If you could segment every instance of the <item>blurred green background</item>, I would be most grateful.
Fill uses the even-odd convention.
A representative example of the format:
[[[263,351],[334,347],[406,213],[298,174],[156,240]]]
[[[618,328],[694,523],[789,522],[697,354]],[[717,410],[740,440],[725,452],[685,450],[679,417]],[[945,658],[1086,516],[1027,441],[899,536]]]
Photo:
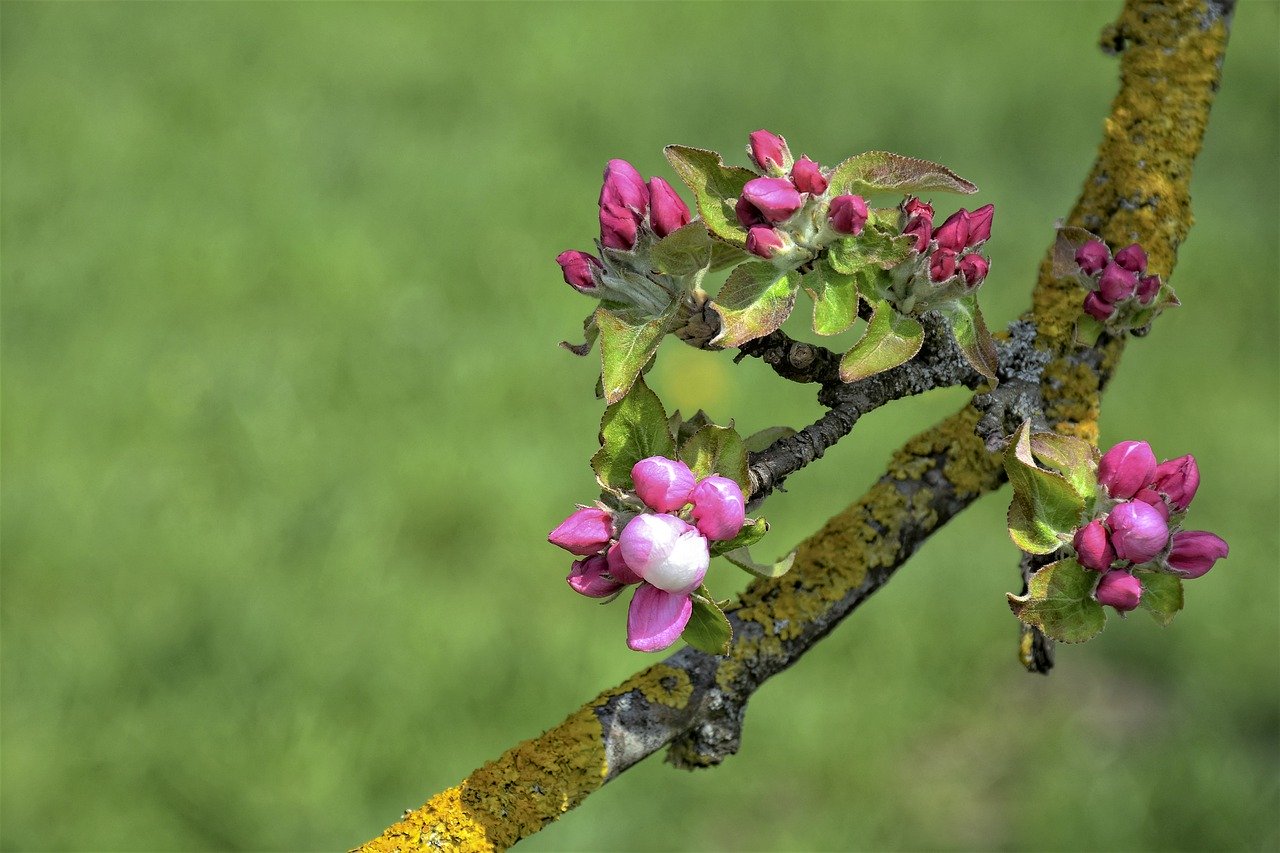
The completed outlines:
[[[5,4],[3,10],[3,616],[2,845],[13,850],[337,849],[354,844],[653,659],[624,648],[625,603],[598,608],[564,586],[568,560],[543,537],[593,486],[587,464],[602,406],[591,397],[594,363],[557,350],[591,305],[561,283],[555,253],[590,246],[601,167],[616,155],[674,181],[660,147],[674,141],[740,154],[749,131],[768,126],[823,164],[874,147],[941,160],[976,182],[998,210],[983,303],[995,327],[1024,309],[1039,260],[1088,172],[1118,70],[1094,45],[1118,2],[788,4]],[[529,850],[862,849],[1276,849],[1280,728],[1277,409],[1278,4],[1241,5],[1220,95],[1193,187],[1197,220],[1172,280],[1186,303],[1130,349],[1105,404],[1104,442],[1145,436],[1163,458],[1194,451],[1205,478],[1191,521],[1230,540],[1231,557],[1190,589],[1187,611],[1161,631],[1141,612],[1084,647],[1063,647],[1051,678],[1029,677],[1015,662],[1016,627],[1002,596],[1016,586],[1016,552],[1001,528],[1008,491],[984,500],[931,540],[885,591],[751,702],[741,753],[716,770],[687,774],[651,758],[526,844]],[[900,441],[963,403],[955,390],[881,409],[766,508],[781,553],[862,492]],[[652,376],[669,407],[698,408],[749,430],[816,419],[813,391],[668,341]],[[709,578],[726,595],[745,582],[726,566]]]

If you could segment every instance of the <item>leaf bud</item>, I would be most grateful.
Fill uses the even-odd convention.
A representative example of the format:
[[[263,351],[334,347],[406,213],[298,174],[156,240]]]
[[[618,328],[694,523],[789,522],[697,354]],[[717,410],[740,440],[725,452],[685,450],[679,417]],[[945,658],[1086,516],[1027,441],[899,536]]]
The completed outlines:
[[[784,247],[784,242],[778,232],[766,225],[760,225],[749,228],[746,244],[746,250],[751,253],[767,260],[771,258]]]
[[[1098,281],[1100,295],[1108,302],[1115,303],[1126,299],[1134,294],[1138,284],[1136,274],[1125,269],[1118,264],[1113,262],[1107,265]]]
[[[1136,274],[1145,273],[1148,257],[1139,244],[1135,243],[1115,253],[1115,263],[1124,269]]]
[[[792,183],[799,192],[820,195],[825,192],[828,186],[828,180],[823,176],[820,165],[803,155],[793,166],[791,172]]]
[[[1142,501],[1129,501],[1116,506],[1107,517],[1107,524],[1111,531],[1111,543],[1118,557],[1139,564],[1148,562],[1160,553],[1168,543],[1169,537],[1167,522],[1155,508]]]
[[[753,161],[762,170],[769,174],[776,176],[784,175],[792,167],[792,157],[785,139],[764,129],[760,129],[750,134],[748,151]]]
[[[631,470],[636,493],[646,505],[659,512],[670,512],[678,510],[689,502],[691,493],[696,483],[696,477],[684,462],[660,456],[653,456],[638,461]]]
[[[649,584],[671,593],[688,593],[700,585],[708,567],[710,558],[706,539],[693,527],[675,516],[664,514],[641,514],[632,519],[624,529],[618,541],[623,559],[633,572]]]
[[[607,511],[594,507],[580,507],[552,531],[547,538],[549,542],[579,556],[585,556],[599,552],[605,548],[614,534],[612,515]]]
[[[869,210],[865,201],[861,196],[846,194],[837,197],[831,201],[828,213],[828,218],[833,229],[839,233],[857,235],[862,232],[869,214]]]
[[[1077,249],[1075,256],[1076,262],[1084,273],[1091,276],[1102,270],[1110,260],[1110,253],[1105,244],[1097,240],[1089,240]]]
[[[988,204],[971,212],[968,221],[969,231],[967,243],[968,247],[975,247],[989,239],[991,234],[992,222],[994,214],[994,204]]]
[[[614,159],[608,161],[604,174],[604,179],[599,199],[600,207],[610,206],[620,209],[633,211],[641,218],[647,210],[649,201],[649,191],[643,178],[637,169],[626,160]]]
[[[629,209],[610,205],[602,205],[599,214],[601,230],[601,243],[606,247],[622,250],[630,250],[635,246],[639,220],[636,214]]]
[[[751,203],[769,222],[778,223],[789,218],[804,204],[800,194],[790,181],[782,178],[763,177],[750,180],[744,185],[741,197]]]
[[[1095,598],[1101,604],[1110,606],[1122,613],[1131,611],[1138,608],[1142,593],[1141,583],[1129,572],[1121,570],[1113,570],[1103,575],[1095,592]]]
[[[603,269],[601,262],[594,255],[576,250],[568,250],[556,256],[556,261],[561,267],[564,279],[568,284],[583,293],[589,293],[595,290],[597,286],[593,273],[593,268]]]
[[[1098,320],[1104,322],[1110,318],[1115,312],[1115,307],[1104,299],[1096,292],[1092,291],[1086,295],[1083,305],[1083,311]]]
[[[945,248],[957,253],[964,249],[969,239],[969,214],[967,210],[961,208],[948,217],[942,224],[935,229],[932,236],[940,248]]]
[[[1107,572],[1115,558],[1115,552],[1109,541],[1107,532],[1100,520],[1094,520],[1076,531],[1073,541],[1073,545],[1077,553],[1077,562],[1086,568],[1100,572]]]
[[[601,554],[595,554],[573,562],[571,571],[566,579],[569,585],[577,592],[585,596],[595,598],[605,598],[622,589],[624,584],[617,581],[608,574],[606,557]]]
[[[691,496],[694,505],[693,517],[698,530],[710,540],[730,540],[739,533],[745,521],[745,503],[741,489],[735,481],[718,475],[714,475],[703,479],[694,489]]]
[[[1181,531],[1173,535],[1171,550],[1167,558],[1167,564],[1170,572],[1184,578],[1192,579],[1200,577],[1209,571],[1217,560],[1228,555],[1229,549],[1225,540],[1208,531]]]
[[[1100,459],[1097,470],[1097,480],[1113,499],[1131,499],[1138,491],[1151,484],[1156,472],[1156,458],[1149,444],[1144,441],[1125,441],[1117,444],[1107,451]]]
[[[1179,511],[1186,510],[1198,490],[1200,478],[1194,456],[1190,454],[1163,462],[1156,467],[1151,487],[1155,491],[1167,497],[1173,508]]]
[[[661,238],[683,226],[691,220],[691,213],[689,208],[668,182],[659,177],[652,177],[649,182],[648,187],[651,205],[649,217],[654,233]]]

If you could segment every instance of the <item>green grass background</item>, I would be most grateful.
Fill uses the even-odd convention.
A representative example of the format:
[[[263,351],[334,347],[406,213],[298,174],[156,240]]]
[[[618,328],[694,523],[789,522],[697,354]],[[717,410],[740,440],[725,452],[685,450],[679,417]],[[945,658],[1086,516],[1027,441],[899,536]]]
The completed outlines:
[[[556,349],[591,306],[561,282],[554,254],[591,245],[600,170],[615,155],[674,181],[659,152],[669,141],[716,148],[741,161],[747,132],[769,126],[823,164],[874,147],[941,160],[976,182],[998,210],[983,304],[994,327],[1024,309],[1037,265],[1090,166],[1118,69],[1095,45],[1119,3],[583,4],[11,4],[3,5],[3,706],[0,841],[9,850],[338,849],[354,844],[653,659],[624,648],[625,602],[600,608],[564,586],[568,560],[543,537],[593,486],[587,465],[602,405],[591,397],[594,364]],[[1015,662],[1016,627],[1002,596],[1016,585],[1016,554],[1002,527],[1008,492],[985,499],[934,538],[876,599],[751,701],[741,753],[716,770],[687,774],[651,758],[526,844],[529,850],[1276,849],[1280,704],[1277,560],[1278,4],[1242,3],[1213,120],[1192,186],[1197,219],[1172,280],[1186,303],[1130,348],[1105,403],[1103,442],[1147,437],[1163,458],[1194,451],[1205,478],[1190,521],[1226,536],[1232,556],[1188,589],[1188,608],[1165,630],[1139,612],[1086,646],[1062,648],[1052,677],[1028,677]],[[766,507],[780,553],[865,490],[896,445],[964,401],[952,390],[882,409]],[[764,367],[667,343],[653,375],[665,402],[753,429],[816,419],[812,390],[779,382]],[[712,570],[713,589],[728,595],[746,580],[727,566]]]

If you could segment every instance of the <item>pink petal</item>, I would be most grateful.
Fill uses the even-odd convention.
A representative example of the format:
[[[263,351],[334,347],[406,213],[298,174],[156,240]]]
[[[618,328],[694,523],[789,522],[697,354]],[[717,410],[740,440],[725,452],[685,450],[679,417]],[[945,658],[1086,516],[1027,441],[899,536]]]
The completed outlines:
[[[678,639],[689,619],[692,611],[692,601],[688,595],[669,593],[643,582],[637,589],[631,601],[628,617],[627,644],[632,650],[650,652],[665,649]]]

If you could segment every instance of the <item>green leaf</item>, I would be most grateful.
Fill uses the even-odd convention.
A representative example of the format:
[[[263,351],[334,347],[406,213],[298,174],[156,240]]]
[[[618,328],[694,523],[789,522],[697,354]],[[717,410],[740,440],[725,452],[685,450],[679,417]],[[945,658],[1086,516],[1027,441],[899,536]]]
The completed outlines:
[[[756,257],[735,246],[720,239],[714,238],[711,241],[712,258],[709,270],[713,272],[732,267]]]
[[[853,156],[836,166],[829,180],[831,196],[849,193],[889,192],[917,194],[936,191],[969,194],[977,192],[977,187],[940,164],[883,151],[873,151]]]
[[[732,635],[732,628],[727,618],[720,608],[706,596],[696,593],[692,598],[693,608],[690,618],[681,636],[687,644],[701,651],[715,655],[724,655],[728,653]],[[699,592],[705,591],[705,586]]]
[[[753,520],[748,519],[737,536],[729,540],[710,542],[710,556],[719,556],[740,548],[746,549],[760,541],[769,530],[769,524],[762,518]]]
[[[763,429],[746,438],[744,444],[748,452],[760,453],[780,439],[798,434],[795,429],[785,426],[776,426]]]
[[[937,309],[949,323],[958,346],[966,360],[982,375],[995,383],[998,364],[995,343],[987,327],[977,302],[976,294],[969,294],[939,305]]]
[[[791,569],[797,552],[792,552],[785,557],[771,564],[762,564],[755,562],[751,556],[748,548],[742,547],[719,554],[736,566],[757,577],[768,579],[780,577]]]
[[[1143,591],[1140,601],[1140,606],[1151,614],[1158,624],[1166,627],[1184,606],[1184,599],[1182,581],[1178,577],[1160,572],[1146,571],[1134,571],[1134,576],[1138,578],[1142,585]]]
[[[838,272],[852,274],[869,269],[890,269],[902,263],[910,256],[914,242],[914,236],[879,232],[868,226],[859,237],[846,237],[835,240],[827,247],[827,257],[832,267]]]
[[[793,310],[800,277],[796,272],[783,273],[767,262],[753,261],[738,266],[729,276],[711,306],[720,316],[722,327],[720,333],[711,342],[726,348],[741,346],[744,342],[765,336],[780,327]]]
[[[688,439],[705,426],[715,424],[703,410],[699,409],[693,416],[686,420],[682,419],[678,410],[669,420],[669,427],[675,438],[675,442],[677,446],[684,444]]]
[[[744,495],[748,493],[750,486],[747,468],[747,451],[741,438],[733,428],[711,425],[702,427],[680,446],[677,457],[686,463],[699,480],[715,473],[733,480],[742,488]]]
[[[813,269],[801,277],[800,284],[810,296],[814,302],[813,328],[816,333],[822,335],[835,335],[847,330],[858,318],[859,298],[856,275],[839,273],[824,260],[814,265]]]
[[[585,342],[577,346],[567,341],[561,341],[559,346],[582,358],[588,355],[599,334],[595,316],[595,311],[584,319],[583,325]]]
[[[1095,497],[1097,488],[1096,470],[1098,459],[1097,449],[1085,440],[1055,433],[1033,433],[1030,437],[1030,449],[1034,458],[1040,463],[1062,474],[1072,486],[1088,503]]]
[[[1095,346],[1104,328],[1103,324],[1095,318],[1086,314],[1081,314],[1077,319],[1074,334],[1075,343],[1082,346],[1091,347]]]
[[[839,370],[841,381],[848,383],[877,374],[898,366],[908,361],[918,353],[924,340],[924,329],[918,321],[911,317],[898,313],[886,300],[871,300],[873,314],[862,337],[842,358]]]
[[[662,272],[675,276],[683,276],[690,275],[709,266],[712,258],[712,241],[701,221],[695,220],[672,232],[654,244],[650,254],[651,261]]]
[[[1008,527],[1011,538],[1021,550],[1034,554],[1048,554],[1061,546],[1081,523],[1086,501],[1061,474],[1038,467],[1031,450],[1030,435],[1030,421],[1025,421],[1004,454],[1004,466],[1013,489],[1013,497],[1008,514]]]
[[[1097,635],[1104,627],[1106,617],[1102,607],[1093,597],[1093,592],[1100,575],[1082,567],[1073,559],[1065,559],[1043,567],[1030,578],[1027,594],[1022,596],[1008,595],[1010,607],[1022,622],[1040,628],[1047,636],[1065,643],[1078,643],[1086,641]]]
[[[745,245],[746,231],[737,220],[733,211],[744,184],[759,175],[747,169],[725,165],[720,155],[713,151],[677,145],[669,145],[664,150],[666,157],[683,182],[693,191],[699,211],[707,229],[716,236],[737,246]]]
[[[637,377],[656,352],[663,336],[671,329],[678,305],[674,302],[663,315],[655,317],[637,309],[613,311],[600,307],[594,315],[599,332],[602,367],[601,375],[605,399],[611,405],[624,397]]]
[[[602,419],[599,438],[602,446],[591,459],[592,467],[602,488],[615,491],[624,491],[632,488],[631,469],[638,460],[657,455],[672,458],[674,453],[674,442],[668,427],[667,417],[659,397],[641,380],[636,381],[629,393],[618,402],[608,406]]]

